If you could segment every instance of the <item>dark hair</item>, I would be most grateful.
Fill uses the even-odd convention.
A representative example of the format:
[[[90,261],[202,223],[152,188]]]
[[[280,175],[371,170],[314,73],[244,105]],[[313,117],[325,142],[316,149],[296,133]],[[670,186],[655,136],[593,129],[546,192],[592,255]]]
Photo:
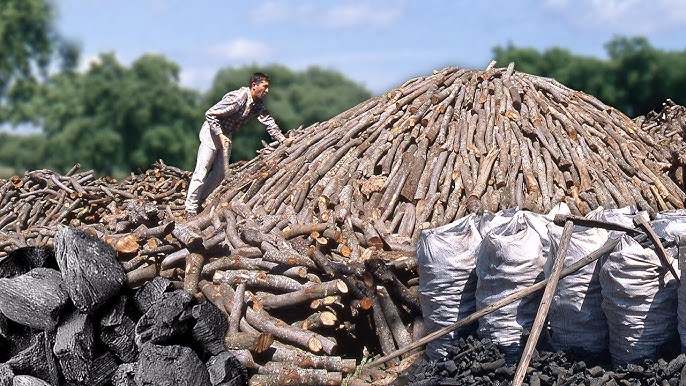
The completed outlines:
[[[262,82],[262,81],[266,81],[269,82],[270,80],[269,76],[266,74],[261,72],[257,72],[253,74],[252,73],[250,80],[250,85],[254,84],[258,84]]]

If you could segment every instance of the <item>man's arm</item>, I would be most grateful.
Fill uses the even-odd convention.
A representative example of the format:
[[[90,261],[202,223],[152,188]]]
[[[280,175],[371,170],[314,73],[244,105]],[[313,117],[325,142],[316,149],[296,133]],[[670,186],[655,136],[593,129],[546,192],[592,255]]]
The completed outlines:
[[[219,117],[237,112],[244,103],[246,95],[238,90],[227,93],[219,102],[206,111],[205,116],[211,131],[216,136],[222,135],[222,129],[219,121]]]
[[[279,127],[276,123],[274,119],[270,114],[267,109],[263,107],[260,111],[257,118],[259,122],[266,126],[266,129],[271,138],[281,143],[286,139]]]

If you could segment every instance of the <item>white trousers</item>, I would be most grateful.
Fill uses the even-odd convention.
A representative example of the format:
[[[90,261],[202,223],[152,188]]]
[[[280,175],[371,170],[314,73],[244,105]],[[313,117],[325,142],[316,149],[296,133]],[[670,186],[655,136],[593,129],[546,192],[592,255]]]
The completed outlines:
[[[209,195],[213,190],[219,186],[224,176],[224,156],[229,157],[231,152],[231,141],[226,152],[222,151],[221,145],[215,137],[211,135],[209,127],[206,122],[203,125],[199,135],[200,143],[197,156],[196,165],[187,190],[187,196],[185,202],[185,208],[187,212],[197,213],[200,205]]]

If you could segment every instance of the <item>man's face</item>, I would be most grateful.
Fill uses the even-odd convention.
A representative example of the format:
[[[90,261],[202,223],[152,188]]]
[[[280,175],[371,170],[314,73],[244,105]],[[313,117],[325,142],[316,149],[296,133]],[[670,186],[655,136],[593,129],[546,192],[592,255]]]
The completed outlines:
[[[269,91],[269,82],[264,80],[262,81],[257,83],[253,83],[251,86],[251,93],[254,99],[262,99]]]

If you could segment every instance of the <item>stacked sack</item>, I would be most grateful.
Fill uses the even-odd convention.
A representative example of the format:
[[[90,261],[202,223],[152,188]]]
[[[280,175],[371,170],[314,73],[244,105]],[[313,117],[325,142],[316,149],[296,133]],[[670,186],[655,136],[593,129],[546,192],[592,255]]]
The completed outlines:
[[[651,243],[639,237],[635,239],[623,232],[577,226],[573,230],[564,264],[569,266],[604,245],[609,239],[620,239],[613,251],[560,280],[551,303],[548,318],[550,337],[543,334],[538,343],[550,343],[553,349],[580,355],[589,360],[606,358],[609,352],[614,366],[620,366],[648,359],[656,360],[661,354],[674,349],[677,334],[686,340],[686,290],[679,291],[679,324],[676,301],[679,281],[660,262]],[[530,286],[548,276],[560,243],[563,228],[552,222],[556,214],[569,214],[568,208],[562,203],[545,215],[511,209],[492,214],[471,215],[442,227],[423,231],[418,244],[419,290],[423,313],[429,332],[449,325],[517,291]],[[477,333],[480,338],[487,338],[497,343],[511,361],[517,358],[525,343],[526,333],[532,326],[540,301],[540,290],[480,318]],[[658,234],[670,246],[668,253],[675,262],[678,251],[675,240],[681,235],[686,235],[686,212],[660,214],[652,225]],[[628,207],[619,209],[595,209],[586,217],[633,228],[635,215],[648,215]],[[432,359],[443,359],[456,339],[470,331],[462,329],[427,345],[427,355]]]

